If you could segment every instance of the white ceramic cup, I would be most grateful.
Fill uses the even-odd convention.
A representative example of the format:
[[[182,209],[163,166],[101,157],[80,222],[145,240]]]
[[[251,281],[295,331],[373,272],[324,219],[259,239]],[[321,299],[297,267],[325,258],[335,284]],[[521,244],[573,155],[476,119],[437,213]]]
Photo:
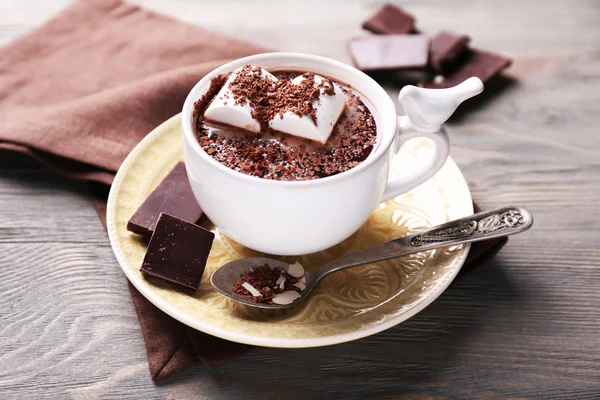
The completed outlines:
[[[266,53],[235,60],[216,69],[200,80],[191,91],[185,101],[182,114],[184,152],[188,177],[196,198],[209,219],[226,235],[245,246],[258,251],[278,255],[299,255],[320,251],[340,243],[364,224],[377,205],[404,193],[433,177],[443,165],[449,154],[449,143],[446,133],[439,127],[451,114],[460,102],[469,97],[466,88],[449,93],[452,89],[436,90],[405,87],[400,98],[408,116],[399,118],[393,101],[373,79],[349,65],[320,56],[296,53]],[[319,74],[351,86],[363,95],[374,106],[371,110],[377,126],[377,144],[366,160],[354,168],[333,176],[307,181],[276,181],[250,176],[231,169],[215,160],[202,149],[196,139],[193,117],[194,103],[205,94],[215,76],[233,71],[246,64],[257,65],[269,71],[291,70]],[[432,141],[434,150],[430,156],[419,161],[409,170],[389,176],[391,160],[405,142],[416,137],[424,137]],[[449,114],[444,118],[440,117],[441,111]],[[446,99],[440,98],[443,91]]]

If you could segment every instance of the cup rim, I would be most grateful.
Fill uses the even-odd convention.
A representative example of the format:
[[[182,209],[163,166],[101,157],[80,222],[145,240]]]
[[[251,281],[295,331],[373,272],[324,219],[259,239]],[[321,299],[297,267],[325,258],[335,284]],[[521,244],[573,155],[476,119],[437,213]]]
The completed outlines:
[[[377,163],[380,158],[388,154],[388,150],[395,138],[397,127],[397,112],[394,103],[382,87],[372,78],[363,72],[345,63],[325,57],[306,53],[290,52],[272,52],[258,54],[237,59],[222,65],[207,74],[197,82],[187,95],[182,109],[182,122],[184,141],[192,143],[185,148],[194,152],[203,160],[224,173],[237,179],[251,183],[279,186],[305,187],[327,184],[350,178]],[[346,171],[334,175],[316,179],[287,181],[267,179],[242,173],[228,167],[216,160],[203,150],[196,138],[192,117],[194,109],[194,103],[203,96],[205,91],[199,91],[205,84],[208,89],[210,82],[215,76],[235,70],[245,64],[259,65],[263,62],[286,57],[298,61],[314,62],[327,64],[353,75],[357,79],[363,80],[373,87],[382,100],[375,102],[359,91],[364,96],[368,98],[380,115],[381,120],[387,119],[390,114],[394,119],[393,132],[387,132],[379,131],[380,126],[376,123],[381,139],[376,152],[368,157],[358,165]],[[353,87],[353,82],[343,82]]]

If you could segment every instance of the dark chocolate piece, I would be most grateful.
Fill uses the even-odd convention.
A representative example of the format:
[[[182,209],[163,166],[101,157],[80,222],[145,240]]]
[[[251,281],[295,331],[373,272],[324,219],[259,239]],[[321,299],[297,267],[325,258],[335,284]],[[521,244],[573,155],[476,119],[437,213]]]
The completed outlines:
[[[428,62],[429,48],[429,39],[423,35],[382,35],[380,36],[372,36],[361,38],[356,38],[350,41],[349,46],[350,53],[356,67],[363,71],[421,68],[425,67]]]
[[[146,274],[193,289],[198,289],[214,239],[214,234],[194,224],[185,221],[169,214],[161,213],[152,236],[140,271]]]
[[[182,219],[187,222],[194,223],[201,217],[203,212],[194,196],[188,180],[184,162],[179,162],[169,173],[146,199],[130,219],[127,225],[128,230],[135,233],[147,236],[151,236],[154,230],[156,223],[161,212],[167,213]]]
[[[446,32],[439,33],[431,39],[430,54],[430,65],[432,70],[437,73],[442,73],[450,70],[465,53],[468,47],[470,40],[469,36]]]
[[[446,88],[454,86],[473,76],[480,78],[485,83],[511,65],[512,60],[501,55],[474,49],[470,49],[461,63],[451,72],[445,76],[439,75],[428,79],[419,83],[419,86],[427,88]]]
[[[407,34],[413,31],[415,20],[413,16],[405,12],[396,6],[391,4],[385,4],[379,11],[363,23],[362,28],[377,34]]]

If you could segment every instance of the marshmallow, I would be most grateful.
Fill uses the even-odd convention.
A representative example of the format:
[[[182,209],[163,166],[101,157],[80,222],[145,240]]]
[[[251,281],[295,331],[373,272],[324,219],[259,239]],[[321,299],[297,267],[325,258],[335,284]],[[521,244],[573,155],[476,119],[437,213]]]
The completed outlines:
[[[320,88],[320,97],[313,101],[313,106],[316,111],[316,126],[310,116],[304,115],[300,116],[292,112],[288,111],[277,115],[269,122],[269,126],[273,129],[292,135],[312,140],[323,143],[327,141],[336,123],[344,109],[346,101],[346,97],[340,88],[333,82],[334,92],[333,96],[325,94],[325,88]],[[293,84],[298,84],[305,79],[302,75],[291,80]],[[314,75],[315,85],[320,84],[324,79],[322,76]]]
[[[226,82],[205,111],[204,116],[207,120],[226,124],[244,129],[252,132],[259,133],[261,129],[259,122],[252,117],[252,108],[247,100],[239,104],[235,104],[234,97],[230,89],[230,85],[242,71],[243,67],[232,72]],[[276,81],[277,78],[262,68],[257,66],[253,66],[251,74]]]
[[[344,109],[346,101],[345,93],[333,82],[333,95],[326,94],[327,89],[323,87],[319,88],[319,97],[313,101],[312,105],[315,111],[316,122],[308,115],[299,115],[291,111],[276,114],[268,123],[273,130],[323,143],[327,141],[336,123]],[[233,71],[221,89],[204,112],[204,116],[207,120],[221,123],[241,128],[254,133],[261,133],[261,124],[252,116],[253,110],[248,101],[241,101],[240,104],[236,104],[230,85],[241,73],[248,74],[257,79],[266,79],[276,82],[277,78],[259,66],[251,66],[249,72],[246,66]],[[304,80],[304,76],[298,76],[291,81],[291,85],[298,85]],[[325,78],[315,75],[314,80],[315,86],[322,84]]]

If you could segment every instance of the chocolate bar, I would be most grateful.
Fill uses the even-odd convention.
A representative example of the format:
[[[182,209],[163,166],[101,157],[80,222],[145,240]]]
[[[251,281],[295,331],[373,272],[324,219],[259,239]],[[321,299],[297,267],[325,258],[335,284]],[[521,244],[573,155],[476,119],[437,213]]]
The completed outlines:
[[[470,40],[469,36],[446,32],[439,33],[431,39],[430,54],[430,64],[431,68],[434,72],[441,73],[448,71],[455,65],[462,55],[464,55],[468,47]]]
[[[140,271],[146,274],[196,290],[198,289],[214,239],[214,234],[194,224],[185,221],[169,214],[161,213],[152,236]]]
[[[380,36],[372,36],[361,38],[356,38],[350,41],[349,48],[352,58],[356,67],[363,71],[421,68],[426,66],[428,62],[429,48],[429,39],[423,35],[382,35]]]
[[[147,236],[151,236],[154,230],[159,216],[162,212],[173,215],[187,222],[194,223],[201,217],[203,213],[195,198],[189,183],[184,162],[179,162],[175,166],[150,195],[146,199],[129,220],[127,226],[128,231]]]
[[[376,34],[407,34],[413,31],[415,20],[413,16],[405,12],[399,8],[391,4],[386,4],[375,14],[362,24],[363,29],[367,30]]]
[[[443,76],[439,75],[435,77],[431,77],[419,83],[419,86],[426,88],[446,88],[454,86],[473,76],[480,78],[485,83],[511,65],[512,60],[498,54],[475,49],[470,49],[461,61],[461,64],[457,66],[449,73]]]

